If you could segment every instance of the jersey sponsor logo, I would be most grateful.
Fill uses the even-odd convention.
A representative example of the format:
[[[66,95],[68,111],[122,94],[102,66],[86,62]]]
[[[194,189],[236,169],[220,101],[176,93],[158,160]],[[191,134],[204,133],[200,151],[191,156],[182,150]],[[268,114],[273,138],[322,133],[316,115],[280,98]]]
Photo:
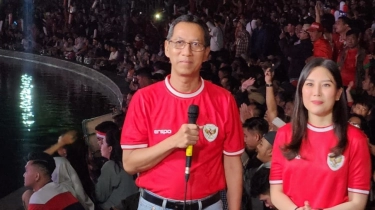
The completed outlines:
[[[154,134],[171,134],[172,132],[172,130],[154,130]]]
[[[212,124],[206,124],[205,126],[204,124],[203,131],[204,137],[210,142],[214,141],[217,137],[218,133],[218,127],[216,125]]]
[[[334,171],[336,171],[340,169],[344,164],[345,160],[345,156],[341,155],[337,157],[332,156],[334,155],[333,153],[329,153],[327,156],[327,163],[330,169]]]

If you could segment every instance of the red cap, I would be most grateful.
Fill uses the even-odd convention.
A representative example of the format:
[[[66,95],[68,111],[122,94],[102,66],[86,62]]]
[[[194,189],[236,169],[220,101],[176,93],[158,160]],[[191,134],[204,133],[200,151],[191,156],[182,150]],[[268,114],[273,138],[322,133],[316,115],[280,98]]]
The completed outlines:
[[[313,23],[312,23],[310,27],[307,31],[316,31],[323,32],[323,28],[321,24],[316,22],[315,22]]]

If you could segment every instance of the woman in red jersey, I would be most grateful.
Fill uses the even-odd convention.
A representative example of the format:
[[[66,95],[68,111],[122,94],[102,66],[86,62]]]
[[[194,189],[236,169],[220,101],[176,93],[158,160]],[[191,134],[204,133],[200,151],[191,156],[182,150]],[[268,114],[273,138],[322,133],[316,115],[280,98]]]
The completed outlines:
[[[347,109],[343,91],[342,81],[338,67],[333,61],[319,58],[309,62],[302,71],[298,82],[294,108],[291,122],[278,130],[274,145],[272,157],[270,180],[271,199],[276,208],[280,210],[314,210],[318,209],[333,210],[364,210],[370,188],[370,174],[371,167],[368,143],[365,135],[357,128],[347,123]]]

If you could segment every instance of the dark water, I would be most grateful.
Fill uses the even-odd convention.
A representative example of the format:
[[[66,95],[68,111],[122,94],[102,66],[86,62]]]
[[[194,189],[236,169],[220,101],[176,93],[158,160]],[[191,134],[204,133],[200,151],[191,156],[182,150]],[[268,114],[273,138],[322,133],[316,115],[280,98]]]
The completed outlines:
[[[0,59],[0,179],[2,187],[0,187],[0,199],[23,185],[23,176],[25,163],[24,158],[31,151],[42,151],[50,145],[54,144],[62,130],[73,128],[82,130],[82,120],[109,113],[110,96],[97,90],[103,91],[104,87],[96,87],[91,80],[65,71],[27,62],[16,61],[11,59]]]

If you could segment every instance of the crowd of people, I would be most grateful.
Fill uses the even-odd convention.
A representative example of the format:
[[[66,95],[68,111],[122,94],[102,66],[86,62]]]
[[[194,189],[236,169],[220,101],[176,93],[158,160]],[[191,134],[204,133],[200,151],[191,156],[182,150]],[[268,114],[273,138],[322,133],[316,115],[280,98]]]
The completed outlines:
[[[39,189],[45,187],[67,197],[65,206],[80,206],[85,209],[122,209],[131,208],[124,202],[129,195],[140,196],[139,209],[180,209],[181,203],[173,203],[184,199],[183,176],[167,176],[184,170],[185,147],[195,145],[194,153],[200,160],[193,159],[186,200],[192,201],[191,208],[195,208],[194,201],[199,200],[204,209],[265,209],[269,208],[306,210],[315,209],[361,209],[374,207],[374,193],[375,169],[375,119],[375,68],[374,64],[375,42],[374,2],[368,1],[310,0],[236,0],[219,2],[216,8],[208,7],[210,1],[197,1],[193,16],[179,16],[191,12],[187,7],[173,8],[173,1],[166,2],[168,8],[156,18],[119,1],[103,0],[72,1],[50,1],[47,7],[44,2],[35,1],[31,21],[23,16],[19,5],[10,2],[1,8],[0,31],[0,48],[40,54],[81,63],[99,71],[111,72],[124,79],[129,88],[122,90],[124,94],[122,109],[125,119],[121,141],[120,135],[123,119],[116,120],[119,124],[104,122],[96,128],[102,159],[86,151],[79,140],[69,142],[69,133],[62,136],[56,144],[41,154],[31,154],[26,165],[25,185],[33,189],[25,192],[23,199],[25,208],[36,209],[38,205],[55,205],[52,195],[47,198]],[[200,113],[196,125],[187,124],[186,112],[191,103],[200,104]],[[61,156],[53,161],[44,153],[52,155],[56,152]],[[203,176],[208,179],[204,184],[199,178]],[[132,177],[138,173],[136,185]],[[372,168],[367,167],[372,159]],[[59,183],[67,187],[61,189]],[[182,5],[176,0],[175,5]]]

